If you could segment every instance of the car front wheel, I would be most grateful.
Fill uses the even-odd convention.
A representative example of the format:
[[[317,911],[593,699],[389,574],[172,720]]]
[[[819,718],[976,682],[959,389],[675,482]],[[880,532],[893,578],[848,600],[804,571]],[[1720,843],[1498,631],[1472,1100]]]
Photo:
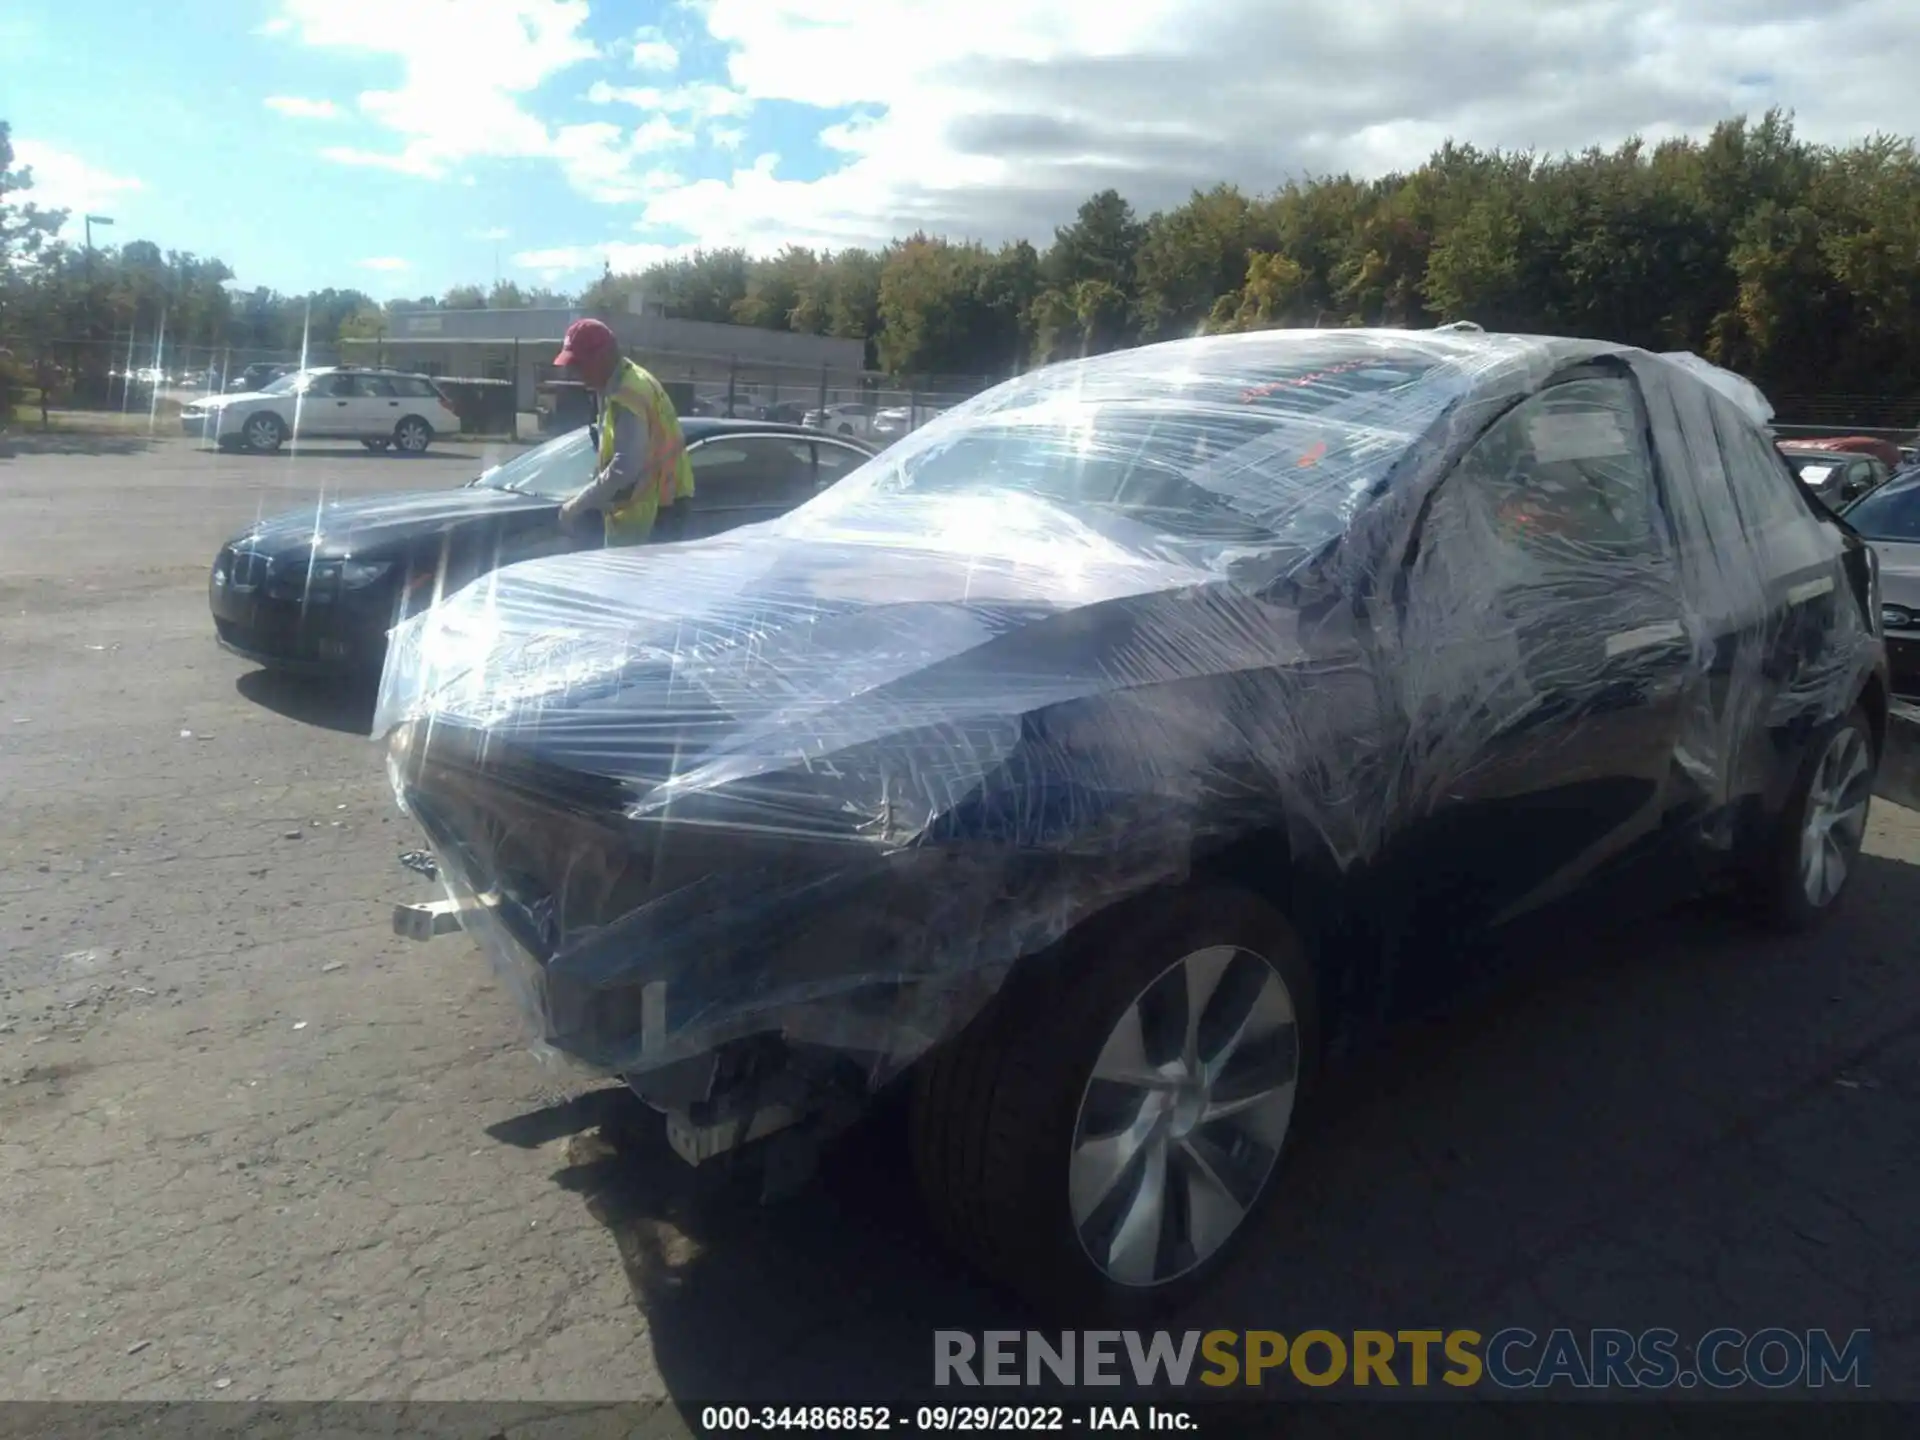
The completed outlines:
[[[249,418],[244,424],[242,432],[246,445],[258,453],[271,453],[279,449],[285,438],[285,428],[277,416],[270,413],[262,413]]]
[[[915,1167],[934,1223],[952,1245],[991,1277],[1063,1320],[1150,1314],[1185,1303],[1230,1256],[1271,1190],[1315,1049],[1315,988],[1302,944],[1285,918],[1245,891],[1205,888],[1120,907],[1073,936],[1035,982],[1016,976],[974,1024],[927,1060],[916,1080],[912,1126]]]
[[[1748,880],[1758,913],[1771,927],[1791,933],[1813,928],[1838,908],[1861,855],[1878,762],[1872,731],[1864,710],[1857,706],[1840,721],[1826,728],[1806,751],[1800,772]]]
[[[421,454],[428,448],[433,438],[432,428],[422,419],[410,416],[402,420],[396,427],[393,439],[394,446],[403,454]]]

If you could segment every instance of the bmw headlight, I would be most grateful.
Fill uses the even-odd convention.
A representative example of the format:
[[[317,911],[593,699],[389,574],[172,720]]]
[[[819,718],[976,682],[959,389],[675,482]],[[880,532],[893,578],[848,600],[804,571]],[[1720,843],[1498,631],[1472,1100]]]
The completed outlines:
[[[1881,624],[1884,629],[1900,630],[1913,627],[1920,618],[1915,612],[1901,606],[1891,605],[1882,605],[1880,612]]]
[[[285,599],[301,596],[314,603],[329,603],[339,590],[362,590],[374,584],[392,570],[393,562],[369,562],[346,560],[316,560],[304,567],[288,567],[280,576],[274,591],[285,590]]]

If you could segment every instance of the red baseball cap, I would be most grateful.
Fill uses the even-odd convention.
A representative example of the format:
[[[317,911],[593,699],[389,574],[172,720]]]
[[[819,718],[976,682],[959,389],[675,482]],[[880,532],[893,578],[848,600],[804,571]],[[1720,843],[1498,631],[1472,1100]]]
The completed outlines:
[[[557,366],[569,366],[584,360],[591,360],[605,355],[615,348],[616,340],[609,327],[598,319],[586,318],[572,322],[565,333],[562,349],[552,363]]]

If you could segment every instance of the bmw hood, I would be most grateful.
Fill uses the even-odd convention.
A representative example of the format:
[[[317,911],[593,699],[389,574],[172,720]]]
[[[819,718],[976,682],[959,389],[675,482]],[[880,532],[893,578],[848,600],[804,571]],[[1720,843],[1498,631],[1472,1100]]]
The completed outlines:
[[[491,732],[571,766],[649,786],[648,806],[662,808],[688,793],[815,765],[808,787],[831,792],[833,760],[877,741],[916,734],[947,750],[956,770],[974,774],[1014,742],[1022,715],[1049,704],[1146,682],[1279,662],[1295,653],[1287,625],[1248,626],[1245,597],[1206,567],[1137,550],[1039,501],[1002,494],[902,499],[871,538],[839,515],[828,534],[813,531],[807,511],[706,542],[537,560],[495,571],[394,631],[372,733],[379,739],[409,720]],[[662,747],[678,752],[668,784],[657,763]]]
[[[428,491],[330,501],[268,518],[231,542],[237,547],[272,553],[293,549],[312,550],[324,556],[360,556],[387,545],[406,543],[468,524],[555,510],[555,501],[482,486],[470,486],[446,491]]]

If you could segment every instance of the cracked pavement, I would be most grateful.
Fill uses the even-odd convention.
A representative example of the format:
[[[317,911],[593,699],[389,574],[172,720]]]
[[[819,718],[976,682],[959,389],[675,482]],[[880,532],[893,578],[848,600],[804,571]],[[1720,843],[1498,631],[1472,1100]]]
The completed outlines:
[[[894,1127],[883,1118],[837,1148],[815,1188],[765,1209],[670,1159],[655,1119],[604,1082],[543,1070],[522,1047],[508,1001],[464,938],[410,945],[389,932],[391,903],[434,893],[396,861],[419,837],[394,809],[361,706],[268,678],[214,648],[203,588],[217,545],[254,516],[349,492],[458,484],[484,463],[480,446],[454,446],[413,462],[336,449],[266,459],[209,455],[173,438],[0,457],[0,1351],[0,1399],[881,1400],[928,1383],[932,1329],[1017,1326],[1020,1319],[937,1252],[919,1220]],[[1474,1327],[1871,1328],[1877,1393],[1920,1399],[1920,814],[1879,803],[1847,909],[1816,939],[1758,939],[1708,905],[1569,948],[1515,988],[1330,1077],[1261,1232],[1215,1294],[1172,1327]]]

